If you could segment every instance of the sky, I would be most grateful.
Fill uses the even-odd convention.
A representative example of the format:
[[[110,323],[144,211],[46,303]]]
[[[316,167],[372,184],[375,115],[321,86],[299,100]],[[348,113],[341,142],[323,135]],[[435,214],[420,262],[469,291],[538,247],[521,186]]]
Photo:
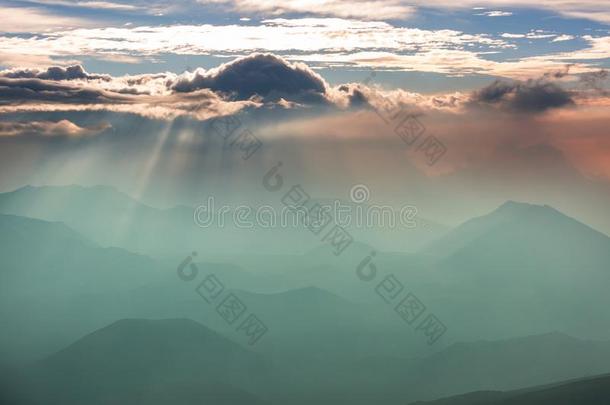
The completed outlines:
[[[406,2],[390,0],[346,2],[342,1],[182,1],[170,2],[148,1],[122,2],[53,0],[43,1],[4,1],[0,3],[1,26],[0,63],[5,68],[81,64],[90,72],[114,75],[169,72],[178,74],[199,67],[210,68],[229,60],[255,52],[270,52],[291,61],[300,61],[323,73],[332,84],[361,79],[369,68],[379,71],[384,83],[393,87],[406,87],[408,82],[417,77],[416,91],[441,91],[450,88],[469,88],[489,77],[528,78],[571,63],[575,73],[607,66],[610,49],[610,3],[606,1],[528,0],[462,1],[435,0]]]
[[[202,187],[244,191],[282,157],[292,163],[283,167],[323,195],[340,194],[355,182],[369,181],[383,200],[418,199],[424,206],[450,195],[457,211],[467,211],[473,200],[490,206],[508,198],[552,203],[605,223],[601,207],[609,201],[610,161],[610,1],[532,0],[425,0],[402,1],[272,0],[86,1],[62,0],[0,1],[0,190],[10,190],[28,184],[110,184],[136,196],[169,205],[202,199]],[[219,142],[211,125],[217,120],[235,118],[265,147],[247,160],[227,142]],[[442,144],[442,157],[430,156],[430,141]],[[426,132],[416,142],[412,131]],[[572,190],[584,190],[578,198]]]

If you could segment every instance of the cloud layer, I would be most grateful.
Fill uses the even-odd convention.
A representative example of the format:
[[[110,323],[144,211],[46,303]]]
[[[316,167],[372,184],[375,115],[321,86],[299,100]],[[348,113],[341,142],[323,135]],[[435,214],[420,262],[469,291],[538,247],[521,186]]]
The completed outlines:
[[[197,120],[236,114],[245,110],[280,117],[281,110],[292,110],[296,113],[323,114],[345,111],[372,110],[394,113],[407,110],[414,112],[446,111],[455,114],[469,114],[473,111],[492,108],[510,114],[543,114],[551,110],[584,107],[595,103],[599,105],[610,104],[607,93],[600,88],[608,73],[602,70],[582,76],[574,76],[570,64],[559,70],[550,71],[538,78],[524,81],[497,80],[471,94],[458,92],[427,95],[400,89],[389,90],[365,83],[347,83],[333,87],[306,65],[292,63],[276,55],[259,53],[243,57],[208,70],[200,68],[178,75],[171,72],[114,77],[106,74],[91,74],[80,65],[42,69],[13,69],[0,71],[0,113],[28,113],[90,111],[104,111],[133,114],[155,119],[172,120],[178,117],[186,117]],[[580,77],[580,86],[566,88],[564,83],[573,83]]]
[[[109,123],[104,123],[91,127],[81,127],[68,120],[64,119],[56,122],[52,121],[31,121],[27,122],[9,121],[0,121],[0,137],[25,136],[60,137],[78,137],[94,135],[104,131],[111,127]]]
[[[450,29],[434,30],[396,26],[386,22],[362,21],[333,18],[307,18],[291,19],[275,18],[248,25],[211,25],[126,26],[110,28],[86,28],[71,30],[61,30],[33,36],[0,36],[0,52],[5,64],[18,65],[28,61],[70,60],[86,55],[110,61],[155,59],[167,54],[182,55],[241,55],[262,50],[318,66],[362,67],[392,70],[430,72],[454,76],[481,74],[521,79],[540,75],[544,71],[559,67],[566,63],[575,63],[574,70],[582,72],[597,69],[596,63],[610,58],[610,36],[585,34],[577,39],[585,45],[573,51],[546,52],[542,55],[524,56],[518,58],[490,57],[491,53],[501,55],[524,46],[523,40],[551,42],[558,39],[564,42],[565,34],[530,32],[524,34],[506,33],[500,35],[484,34],[472,34]],[[222,38],[222,41],[210,41],[205,38]]]

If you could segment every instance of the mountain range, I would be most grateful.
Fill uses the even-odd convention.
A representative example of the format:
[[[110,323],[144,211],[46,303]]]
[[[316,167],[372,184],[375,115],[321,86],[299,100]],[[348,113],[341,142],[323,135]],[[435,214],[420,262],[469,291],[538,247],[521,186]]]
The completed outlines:
[[[428,402],[415,402],[410,405],[571,405],[575,404],[588,405],[605,404],[610,396],[610,376],[605,375],[553,384],[506,392],[486,391],[475,392]]]
[[[600,374],[610,370],[610,342],[584,341],[556,333],[499,341],[456,344],[433,355],[411,359],[389,358],[370,358],[356,362],[339,362],[330,358],[307,361],[279,362],[251,351],[198,323],[187,319],[123,319],[90,333],[55,353],[20,370],[23,379],[9,391],[18,403],[30,404],[127,403],[135,404],[162,403],[168,400],[182,404],[206,403],[239,404],[249,400],[255,403],[306,403],[310,401],[321,404],[344,403],[366,404],[372,403],[388,404],[435,398],[470,391],[504,391],[536,385],[551,384],[570,379]],[[509,394],[495,392],[484,395],[485,399],[503,398]]]
[[[219,202],[215,203],[210,223],[197,225],[194,220],[196,208],[181,205],[166,209],[155,208],[145,204],[111,187],[105,186],[86,187],[73,185],[69,186],[26,186],[10,192],[0,193],[0,213],[30,217],[50,221],[62,222],[103,246],[113,246],[156,257],[181,255],[184,250],[202,249],[229,254],[242,253],[301,253],[313,248],[320,242],[303,226],[278,226],[272,226],[240,227],[234,223],[237,207],[245,205],[241,202],[229,204],[229,210],[223,213]],[[404,228],[389,230],[381,224],[363,229],[352,228],[354,236],[373,243],[387,244],[404,249],[411,249],[442,234],[448,228],[423,218],[418,218],[420,227],[411,229]],[[248,217],[240,217],[241,221],[250,221],[255,224],[254,218],[257,206],[253,206]],[[282,206],[275,210],[280,215]]]
[[[215,250],[215,244],[205,246],[189,259],[197,272],[192,282],[178,278],[177,268],[192,251],[180,229],[192,225],[190,207],[162,210],[150,207],[108,188],[24,188],[0,195],[0,319],[6,330],[0,337],[0,375],[17,399],[30,403],[164,403],[171,401],[188,404],[206,400],[215,403],[405,403],[479,391],[465,397],[467,401],[517,398],[512,391],[610,372],[610,317],[607,313],[610,254],[610,237],[551,207],[509,201],[489,213],[470,220],[441,235],[416,252],[389,252],[357,239],[340,258],[305,231],[298,237],[309,238],[311,246],[300,253],[241,252],[237,255]],[[207,302],[196,292],[204,279],[212,274],[224,284],[223,296],[233,294],[269,328],[266,336],[253,346],[218,314],[217,302]],[[394,309],[407,294],[414,294],[425,307],[425,314],[435,314],[447,327],[447,333],[431,347],[416,323],[408,324]],[[403,286],[391,300],[379,291],[390,275]],[[362,281],[355,270],[366,263],[375,267],[375,280]],[[177,243],[160,255],[148,255],[144,252],[163,242],[165,237]],[[130,230],[125,238],[114,233],[128,222]],[[260,244],[284,237],[260,238]]]

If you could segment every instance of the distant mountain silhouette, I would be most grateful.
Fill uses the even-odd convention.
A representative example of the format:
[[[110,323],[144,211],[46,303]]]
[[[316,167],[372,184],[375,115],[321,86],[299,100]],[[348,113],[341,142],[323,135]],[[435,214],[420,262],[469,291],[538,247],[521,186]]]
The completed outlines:
[[[14,191],[0,194],[0,212],[54,221],[60,221],[104,246],[118,246],[142,253],[154,253],[159,255],[175,252],[177,248],[185,243],[184,231],[195,228],[193,221],[193,208],[179,207],[167,210],[157,209],[141,203],[114,188],[106,186],[85,187],[73,185],[71,186],[43,186],[39,187],[27,186]]]
[[[570,378],[576,378],[609,371],[610,343],[584,341],[557,333],[499,341],[456,344],[436,354],[419,359],[373,358],[352,364],[320,359],[314,362],[274,362],[273,369],[267,361],[196,322],[184,319],[149,320],[139,319],[125,319],[93,332],[58,352],[39,362],[26,373],[25,384],[10,394],[25,404],[105,404],[109,403],[154,404],[172,403],[181,404],[213,403],[220,404],[262,403],[255,398],[267,398],[270,402],[304,404],[309,403],[332,404],[346,401],[353,404],[382,403],[396,403],[423,398],[435,398],[475,390],[499,390],[518,389],[535,384],[548,384]],[[473,394],[475,398],[487,400],[497,398],[505,393],[486,392]],[[298,292],[306,295],[321,293],[305,289]],[[294,351],[304,349],[296,340]]]
[[[22,255],[30,257],[34,255],[39,255],[46,256],[50,255],[57,256],[63,256],[73,250],[78,249],[94,249],[99,247],[97,245],[64,224],[60,222],[51,222],[19,216],[0,214],[0,248],[4,254]]]
[[[594,375],[610,371],[610,342],[583,341],[557,332],[540,335],[496,341],[483,341],[455,344],[435,354],[418,358],[407,359],[398,357],[373,357],[340,365],[331,361],[301,375],[301,382],[293,389],[297,390],[310,380],[307,375],[316,375],[320,381],[329,381],[333,384],[320,382],[308,393],[310,402],[332,404],[331,398],[338,403],[366,404],[375,403],[403,403],[416,400],[431,399],[477,390],[509,390]],[[297,373],[290,369],[285,374],[290,375]],[[290,384],[291,379],[287,379],[283,389]]]
[[[550,207],[512,202],[507,202],[489,214],[467,221],[427,248],[425,252],[432,263],[426,277],[438,279],[436,288],[429,293],[437,297],[437,304],[444,309],[445,317],[452,319],[460,330],[452,329],[463,336],[459,340],[469,340],[475,337],[493,338],[540,333],[551,330],[558,330],[569,334],[596,337],[606,336],[610,313],[601,309],[610,302],[606,286],[610,284],[610,238],[588,226]]]
[[[351,302],[326,290],[315,287],[306,287],[269,294],[263,294],[244,291],[234,291],[236,295],[246,303],[250,311],[261,315],[270,331],[265,340],[257,345],[273,355],[278,362],[290,363],[296,358],[302,366],[306,363],[312,367],[323,367],[337,361],[349,361],[364,356],[398,353],[408,350],[411,343],[423,343],[401,323],[391,311],[383,311],[383,307],[370,308],[365,305]]]
[[[372,344],[382,339],[388,329],[393,331],[389,339],[404,350],[403,339],[410,332],[397,322],[391,311],[378,313],[345,300],[334,294],[316,288],[296,289],[274,294],[255,294],[243,289],[255,284],[264,285],[270,278],[226,264],[199,261],[200,276],[190,285],[176,277],[177,260],[162,262],[117,248],[103,248],[61,223],[8,215],[0,215],[0,291],[0,319],[8,328],[0,337],[0,357],[33,359],[56,350],[86,331],[124,317],[187,317],[199,321],[236,339],[242,338],[215,312],[215,305],[207,304],[194,290],[207,274],[216,273],[228,291],[240,286],[239,295],[251,311],[261,316],[274,333],[259,345],[270,351],[302,357],[322,358],[326,355],[350,357],[363,347],[388,351],[387,346]],[[286,260],[286,277],[296,256]],[[338,278],[353,277],[352,274],[337,274]],[[301,350],[294,351],[295,345],[301,345]],[[346,341],[345,336],[359,336]],[[282,284],[282,277],[274,283]],[[37,338],[43,333],[46,339]]]
[[[361,383],[356,385],[365,390],[365,386],[376,386],[390,395],[407,397],[411,399],[432,399],[466,392],[483,390],[494,391],[518,389],[533,385],[539,385],[610,372],[610,342],[588,341],[578,339],[559,333],[546,334],[495,341],[480,341],[455,344],[432,355],[413,359],[383,358],[370,358],[360,362],[353,369],[361,371]],[[407,393],[401,393],[405,388]]]
[[[256,225],[256,206],[252,206],[248,216],[240,215],[240,220],[252,223],[252,227],[234,224],[235,209],[244,203],[229,204],[229,210],[221,214],[219,210],[221,203],[216,201],[215,212],[208,217],[205,213],[201,215],[200,221],[212,220],[201,227],[194,222],[195,207],[181,205],[166,209],[156,208],[143,203],[109,186],[99,186],[87,187],[72,185],[68,186],[26,186],[10,192],[0,193],[0,213],[31,217],[49,221],[59,221],[64,223],[102,246],[115,246],[156,257],[179,255],[200,247],[216,252],[232,253],[303,253],[319,245],[321,236],[316,238],[302,223],[293,224],[293,217],[286,219],[288,226],[271,226],[266,223]],[[429,241],[446,232],[446,227],[422,218],[416,218],[419,226],[409,229],[397,225],[394,229],[382,226],[350,228],[353,237],[398,250],[414,250],[424,242]],[[277,207],[276,225],[280,223],[282,205]],[[207,205],[207,200],[200,203]]]
[[[520,388],[530,385],[546,384],[558,381],[610,372],[610,341],[585,341],[559,333],[547,333],[547,334],[496,341],[484,341],[455,344],[435,354],[423,359],[416,365],[415,387],[427,387],[439,396],[449,392],[484,390],[507,390]]]
[[[483,391],[470,393],[427,402],[415,402],[410,405],[606,405],[610,396],[610,375],[602,375],[589,378],[555,384],[548,386],[540,386],[514,391],[505,392],[491,391]]]
[[[316,287],[307,287],[271,294],[259,294],[243,291],[238,294],[261,313],[266,314],[268,318],[280,328],[285,329],[291,333],[304,333],[308,332],[313,333],[328,332],[332,330],[332,325],[336,328],[343,325],[364,326],[363,308],[332,293]]]
[[[272,228],[257,227],[256,238],[248,229],[236,227],[233,220],[233,208],[223,214],[213,213],[209,224],[201,227],[196,224],[194,218],[195,208],[182,205],[167,209],[153,208],[111,187],[105,186],[87,187],[72,185],[68,186],[28,186],[6,193],[0,193],[0,213],[19,215],[51,221],[61,221],[101,245],[122,247],[131,251],[158,257],[177,255],[202,247],[215,252],[297,252],[308,245],[314,247],[319,242],[304,227]],[[253,210],[252,215],[244,219],[254,220]],[[204,213],[202,221],[207,221],[208,217]]]
[[[402,207],[408,205],[408,202],[399,208],[381,203],[373,203],[369,202],[357,203],[348,200],[311,198],[309,205],[317,203],[328,209],[337,216],[336,220],[341,225],[356,239],[377,247],[386,251],[415,252],[427,244],[443,235],[451,228],[423,216],[419,213],[408,219],[400,217]],[[393,211],[393,218],[389,213]],[[339,212],[335,213],[335,207]]]
[[[80,290],[97,290],[105,283],[113,283],[117,287],[126,284],[126,278],[146,277],[154,272],[156,266],[154,261],[147,257],[116,248],[103,248],[62,223],[53,222],[12,215],[0,215],[0,260],[3,268],[0,277],[7,281],[28,283],[30,288],[51,281],[55,284],[65,283],[63,287],[78,285]]]
[[[139,319],[125,319],[93,332],[64,349],[38,363],[31,372],[33,384],[40,392],[39,398],[46,404],[104,404],[108,403],[153,404],[173,403],[182,404],[194,404],[209,403],[220,404],[263,403],[243,388],[255,386],[257,379],[268,372],[268,366],[262,358],[193,321],[184,319],[149,320]]]
[[[172,403],[256,404],[258,397],[278,403],[362,404],[427,399],[479,390],[507,390],[609,372],[610,343],[576,339],[561,333],[539,334],[551,330],[587,337],[606,336],[608,323],[608,237],[550,207],[508,202],[488,215],[468,221],[434,244],[428,256],[378,252],[373,260],[380,274],[371,283],[359,280],[354,270],[374,248],[355,240],[350,251],[339,259],[324,245],[300,255],[244,255],[237,266],[218,262],[204,251],[195,256],[200,275],[190,283],[176,277],[176,267],[188,250],[174,260],[157,260],[119,248],[107,248],[64,223],[0,214],[0,318],[7,331],[0,335],[0,361],[16,353],[27,352],[33,359],[54,352],[28,371],[30,386],[22,388],[41,404]],[[270,328],[268,334],[254,347],[243,349],[244,337],[218,315],[216,305],[205,302],[195,291],[205,275],[214,273],[226,287],[223,297],[231,291]],[[409,326],[393,309],[407,292],[412,292],[449,327],[437,346],[429,347],[417,321]],[[384,301],[375,290],[384,276],[394,273],[405,287],[392,303]],[[175,236],[170,232],[154,236],[160,243]],[[185,319],[147,320],[139,318],[191,318],[207,326]],[[68,346],[80,335],[98,329]],[[468,343],[442,346],[460,340]],[[203,232],[214,239],[215,232]]]
[[[152,259],[117,248],[103,248],[61,223],[9,215],[0,215],[0,318],[6,327],[5,333],[0,335],[0,356],[12,357],[27,353],[34,358],[42,351],[55,350],[88,329],[121,317],[129,316],[132,309],[126,294],[132,289],[163,277],[163,269]],[[40,339],[39,333],[45,333],[45,339]],[[48,329],[49,324],[57,326]]]
[[[465,222],[426,248],[426,253],[442,257],[444,262],[463,265],[488,265],[494,268],[507,265],[532,267],[538,265],[564,267],[573,265],[589,269],[607,266],[610,261],[610,237],[548,206],[544,206],[508,201],[489,214]]]

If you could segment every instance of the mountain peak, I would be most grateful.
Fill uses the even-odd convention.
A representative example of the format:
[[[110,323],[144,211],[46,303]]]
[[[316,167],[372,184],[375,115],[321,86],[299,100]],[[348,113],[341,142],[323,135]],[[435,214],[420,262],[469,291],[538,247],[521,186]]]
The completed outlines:
[[[231,384],[252,380],[254,374],[259,375],[265,371],[267,366],[263,357],[226,338],[202,324],[185,318],[172,319],[122,319],[93,332],[36,364],[42,381],[50,381],[51,393],[65,391],[61,401],[39,401],[58,403],[99,403],[98,392],[101,383],[117,399],[115,403],[179,403],[184,404],[207,403],[221,404],[234,403],[260,403],[239,388],[233,388]],[[158,390],[168,396],[165,401],[143,399],[142,395],[156,396]],[[189,393],[182,391],[182,384],[195,384]],[[186,395],[187,400],[182,400],[181,395]],[[141,387],[147,387],[142,393]]]
[[[558,212],[553,208],[547,205],[540,205],[522,202],[511,200],[507,200],[494,211],[498,212],[502,211],[507,212],[507,211],[520,213],[518,212],[537,211],[551,211]]]
[[[508,200],[489,214],[468,220],[427,248],[427,252],[442,252],[443,261],[459,253],[459,263],[471,265],[485,263],[485,266],[511,265],[565,268],[568,264],[596,268],[603,265],[609,257],[610,240],[607,236],[547,205],[539,205]],[[506,250],[506,246],[511,246],[510,252]]]
[[[503,209],[524,208],[528,208],[534,206],[534,204],[527,203],[515,201],[513,200],[508,200],[500,206],[499,209]]]
[[[134,318],[118,320],[85,336],[61,351],[46,359],[52,362],[69,360],[80,363],[89,358],[92,361],[107,362],[107,356],[112,354],[115,362],[122,363],[122,355],[134,356],[141,353],[138,359],[145,361],[149,356],[151,360],[161,360],[162,356],[170,354],[176,358],[183,358],[184,356],[201,357],[211,356],[211,353],[230,355],[240,354],[247,357],[257,357],[245,349],[202,324],[186,318],[158,319],[145,319]]]

